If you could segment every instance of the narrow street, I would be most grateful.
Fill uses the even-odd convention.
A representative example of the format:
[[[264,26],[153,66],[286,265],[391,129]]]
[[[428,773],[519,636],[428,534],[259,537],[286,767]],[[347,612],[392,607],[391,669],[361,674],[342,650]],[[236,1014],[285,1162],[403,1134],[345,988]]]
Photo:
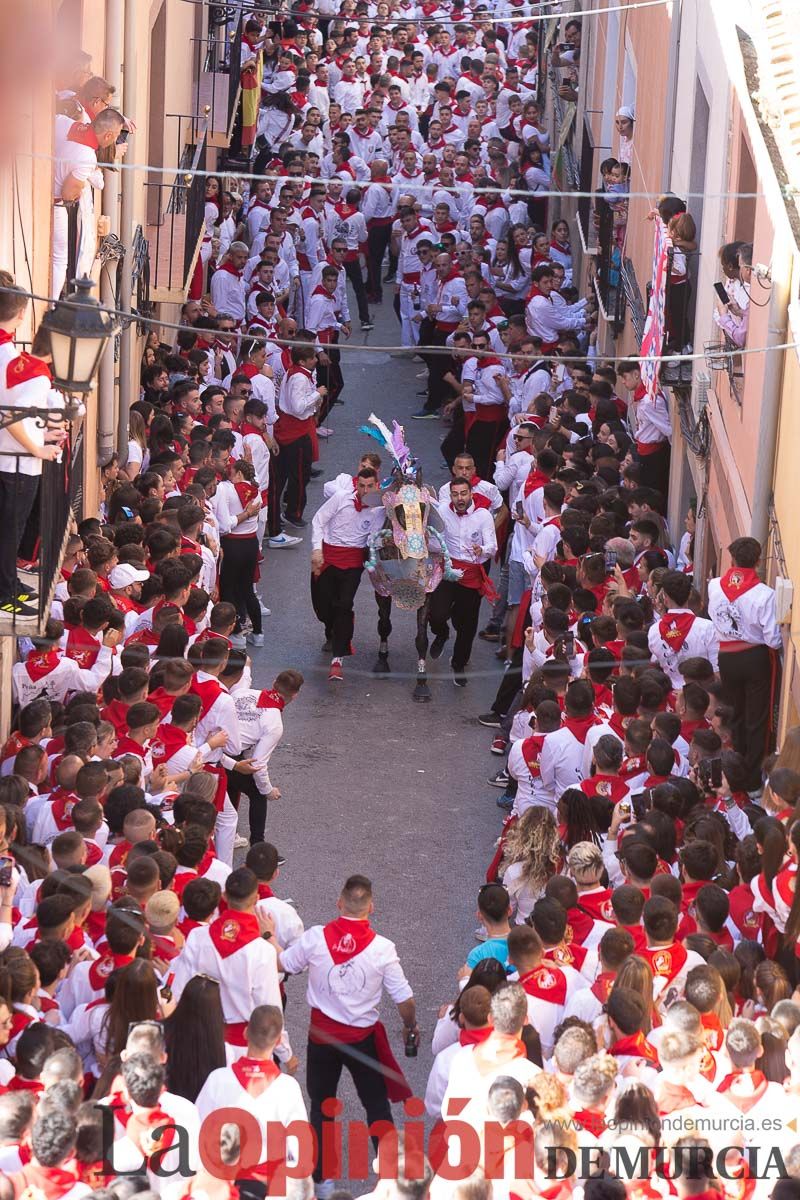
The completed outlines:
[[[418,705],[413,700],[415,614],[394,612],[389,676],[372,675],[377,645],[375,596],[365,573],[357,599],[354,658],[345,661],[345,683],[328,683],[329,656],[321,651],[324,635],[313,614],[309,594],[310,526],[301,547],[268,552],[260,590],[273,612],[264,623],[266,646],[253,652],[255,686],[267,686],[282,667],[300,668],[306,680],[300,699],[286,711],[284,740],[273,758],[272,778],[283,794],[270,808],[266,833],[287,859],[278,882],[277,893],[294,900],[307,927],[334,917],[337,883],[356,871],[370,876],[375,887],[375,928],[394,940],[417,999],[421,1041],[417,1060],[402,1058],[402,1026],[390,1002],[383,1007],[391,1042],[416,1095],[423,1095],[431,1060],[430,1041],[439,1005],[454,995],[456,973],[474,943],[476,893],[502,816],[494,801],[499,793],[484,782],[504,761],[490,754],[491,731],[480,727],[476,716],[488,707],[502,672],[492,645],[476,639],[468,688],[455,688],[448,666],[448,651],[430,668],[432,702]],[[407,441],[423,465],[424,479],[437,489],[448,475],[439,452],[440,422],[409,420],[422,402],[415,394],[424,384],[417,361],[355,351],[342,353],[346,402],[332,411],[333,438],[321,443],[324,476],[312,482],[307,519],[320,507],[324,479],[355,468],[360,454],[376,446],[357,430],[372,410],[390,424],[393,417],[405,424]],[[304,1080],[307,1013],[302,979],[288,982],[288,1026]],[[391,288],[386,288],[384,305],[375,309],[376,329],[366,336],[377,345],[391,344],[399,336],[391,306]],[[349,1076],[341,1091],[346,1107],[343,1119],[362,1116]],[[354,330],[353,342],[362,343],[366,335]]]

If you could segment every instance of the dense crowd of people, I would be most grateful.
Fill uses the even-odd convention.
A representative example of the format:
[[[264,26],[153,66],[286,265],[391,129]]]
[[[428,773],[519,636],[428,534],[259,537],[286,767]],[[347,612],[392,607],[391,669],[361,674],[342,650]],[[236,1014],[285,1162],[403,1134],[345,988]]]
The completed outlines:
[[[124,1200],[141,1190],[169,1197],[348,1196],[368,1186],[342,1180],[336,1096],[343,1068],[351,1074],[379,1153],[378,1200],[544,1200],[684,1197],[793,1200],[800,1194],[800,1143],[793,1104],[800,1090],[800,894],[800,741],[792,730],[774,753],[773,707],[782,639],[757,540],[739,536],[702,596],[694,585],[694,507],[676,545],[666,522],[671,430],[668,400],[635,360],[605,361],[597,352],[592,303],[573,276],[568,224],[552,217],[550,143],[539,107],[546,64],[555,72],[562,99],[576,98],[582,24],[566,18],[559,40],[542,40],[528,4],[330,0],[276,22],[253,9],[244,23],[241,177],[208,178],[203,252],[179,329],[149,335],[126,445],[102,465],[103,505],[71,532],[46,628],[19,641],[13,731],[0,752],[0,1200]],[[442,455],[453,476],[431,499],[454,572],[431,593],[423,649],[438,659],[452,635],[453,682],[466,687],[475,636],[495,646],[504,669],[490,710],[478,716],[503,767],[491,778],[503,816],[477,896],[478,929],[432,1029],[418,1029],[415,997],[394,944],[371,925],[374,886],[366,876],[331,877],[330,922],[309,928],[280,891],[281,856],[267,837],[269,803],[281,799],[271,760],[305,681],[293,667],[256,682],[266,608],[257,586],[272,550],[310,551],[312,607],[324,630],[335,685],[352,650],[353,602],[383,510],[374,506],[389,466],[373,451],[325,485],[323,506],[308,520],[308,487],[345,386],[339,340],[352,336],[348,284],[365,333],[392,283],[400,353],[423,362],[423,406],[398,416],[442,422]],[[73,86],[60,94],[53,295],[65,279],[69,208],[88,222],[102,167],[127,123],[84,59]],[[1,610],[22,619],[36,612],[16,562],[44,460],[58,458],[66,431],[27,419],[0,430]],[[29,298],[4,272],[0,294],[0,362],[6,404],[54,405],[45,344],[25,353],[14,344]],[[621,107],[617,157],[606,161],[595,211],[623,248],[635,111]],[[420,1115],[379,1015],[383,991],[396,1006],[408,1056],[433,1036],[424,1110],[439,1133],[419,1149]],[[668,195],[657,207],[677,246],[667,340],[672,349],[687,343],[685,258],[696,235],[683,203]],[[306,971],[309,1017],[304,1094],[283,1017]],[[728,280],[746,271],[750,249],[734,243],[725,260]],[[378,597],[378,636],[385,651],[390,607]],[[745,288],[728,314],[742,332]]]

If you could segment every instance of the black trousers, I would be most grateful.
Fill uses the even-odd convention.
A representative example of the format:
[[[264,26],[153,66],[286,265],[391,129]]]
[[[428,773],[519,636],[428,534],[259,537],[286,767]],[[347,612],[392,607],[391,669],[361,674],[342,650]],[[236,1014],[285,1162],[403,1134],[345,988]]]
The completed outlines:
[[[465,448],[465,430],[463,408],[459,403],[454,412],[451,428],[442,441],[440,447],[443,458],[451,469],[456,458]]]
[[[431,595],[428,618],[430,627],[435,636],[448,636],[448,620],[452,623],[456,635],[452,655],[453,670],[460,673],[467,665],[478,626],[481,594],[477,589],[465,587],[456,582],[442,581]]]
[[[254,589],[254,578],[258,560],[259,545],[257,535],[245,537],[223,536],[221,540],[223,555],[220,571],[220,599],[234,604],[240,622],[246,614],[250,619],[254,633],[260,634],[262,630],[262,617],[259,602]]]
[[[347,276],[354,290],[360,320],[362,324],[369,321],[369,311],[366,287],[364,281],[362,267],[358,261],[347,261],[343,264]]]
[[[511,663],[504,673],[495,698],[491,706],[492,711],[502,718],[508,714],[522,686],[522,670],[523,650],[519,648],[512,651]]]
[[[310,1104],[310,1123],[316,1135],[318,1146],[322,1147],[322,1131],[324,1123],[334,1118],[324,1117],[321,1104],[327,1099],[336,1097],[342,1070],[346,1067],[353,1080],[358,1097],[365,1110],[368,1125],[380,1120],[393,1123],[392,1113],[381,1068],[378,1063],[374,1035],[370,1034],[365,1039],[351,1044],[318,1044],[308,1041],[306,1080]],[[323,1179],[323,1163],[318,1159],[313,1174],[316,1183]],[[325,1167],[333,1174],[339,1173],[335,1165],[325,1163]],[[377,1149],[377,1139],[373,1139],[373,1144]]]
[[[341,353],[337,348],[335,342],[324,344],[323,349],[328,359],[328,364],[319,363],[316,370],[317,382],[327,388],[327,394],[322,403],[319,414],[318,424],[322,425],[334,404],[338,399],[344,387],[344,383],[340,365]],[[338,342],[338,332],[333,336]]]
[[[249,802],[248,819],[251,845],[264,841],[268,802],[266,796],[259,790],[253,775],[247,775],[232,770],[227,772],[228,780],[228,794],[232,804],[238,811],[241,795],[247,796]]]
[[[354,602],[363,571],[363,567],[343,568],[328,566],[320,574],[311,576],[311,597],[315,615],[325,628],[326,638],[331,640],[333,657],[343,657],[349,653],[354,629]]]
[[[488,421],[475,420],[466,439],[466,448],[475,460],[476,473],[484,480],[491,480],[493,476],[493,468],[496,450],[501,438],[508,426],[508,421],[504,417],[502,420]]]
[[[287,515],[291,517],[302,517],[307,501],[307,488],[310,480],[313,454],[310,435],[304,435],[294,441],[281,446],[279,455],[273,460],[272,467],[276,468],[277,484],[276,489],[277,493],[275,507],[279,511],[274,518],[276,525],[280,524],[280,501],[285,489],[285,500]]]
[[[375,224],[368,230],[368,288],[369,298],[376,303],[382,302],[382,264],[391,239],[391,224]]]
[[[25,531],[26,523],[36,498],[40,482],[40,476],[9,472],[0,472],[0,529],[4,532],[0,544],[0,603],[15,598],[17,591],[17,575],[16,566],[17,552]]]
[[[778,655],[765,646],[755,646],[750,649],[732,653],[720,651],[719,660],[720,678],[728,701],[734,709],[732,732],[734,749],[744,756],[748,770],[747,790],[760,788],[762,777],[761,765],[764,757],[772,749],[773,720],[773,706],[778,684]]]
[[[282,526],[280,504],[280,489],[282,485],[278,460],[285,451],[281,448],[279,455],[271,459],[267,499],[267,537],[277,537],[282,531]]]
[[[381,596],[376,591],[375,595],[378,613],[377,627],[378,637],[381,642],[387,641],[390,636],[392,631],[391,614],[392,601],[390,596]]]
[[[438,411],[446,399],[445,393],[449,390],[444,382],[444,374],[450,369],[452,364],[449,354],[428,354],[425,359],[429,371],[428,382],[428,396],[424,406],[425,411]],[[446,331],[437,328],[435,322],[429,322],[429,328],[426,335],[430,337],[430,345],[444,347],[448,335]],[[419,339],[422,341],[422,331]]]
[[[639,460],[640,468],[640,486],[656,489],[666,500],[669,490],[669,482],[671,451],[670,443],[665,441],[655,453],[641,456]]]

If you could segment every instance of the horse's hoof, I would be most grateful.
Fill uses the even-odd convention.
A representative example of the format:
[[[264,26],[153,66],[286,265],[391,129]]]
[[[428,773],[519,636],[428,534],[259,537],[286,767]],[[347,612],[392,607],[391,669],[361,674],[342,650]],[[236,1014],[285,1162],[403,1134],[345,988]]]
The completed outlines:
[[[422,703],[426,703],[431,701],[432,695],[429,687],[426,681],[421,681],[417,683],[412,697],[415,702]]]
[[[373,674],[389,674],[391,670],[388,659],[388,654],[379,654],[373,667]]]

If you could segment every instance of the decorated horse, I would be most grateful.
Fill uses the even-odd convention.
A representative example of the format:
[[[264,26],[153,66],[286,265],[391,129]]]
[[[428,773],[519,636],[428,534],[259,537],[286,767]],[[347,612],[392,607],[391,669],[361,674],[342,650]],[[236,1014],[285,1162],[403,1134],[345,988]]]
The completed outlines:
[[[359,430],[375,439],[393,459],[391,476],[383,482],[380,501],[385,511],[385,523],[369,539],[366,569],[377,595],[389,598],[400,610],[417,611],[417,632],[415,642],[418,657],[416,683],[412,699],[419,702],[430,701],[431,695],[427,680],[428,622],[429,597],[442,580],[458,581],[463,573],[453,568],[444,537],[444,525],[435,507],[436,495],[422,482],[421,469],[405,441],[403,428],[395,420],[391,431],[375,414],[370,414],[369,423]],[[387,650],[379,650],[375,671],[384,674],[390,671]]]

